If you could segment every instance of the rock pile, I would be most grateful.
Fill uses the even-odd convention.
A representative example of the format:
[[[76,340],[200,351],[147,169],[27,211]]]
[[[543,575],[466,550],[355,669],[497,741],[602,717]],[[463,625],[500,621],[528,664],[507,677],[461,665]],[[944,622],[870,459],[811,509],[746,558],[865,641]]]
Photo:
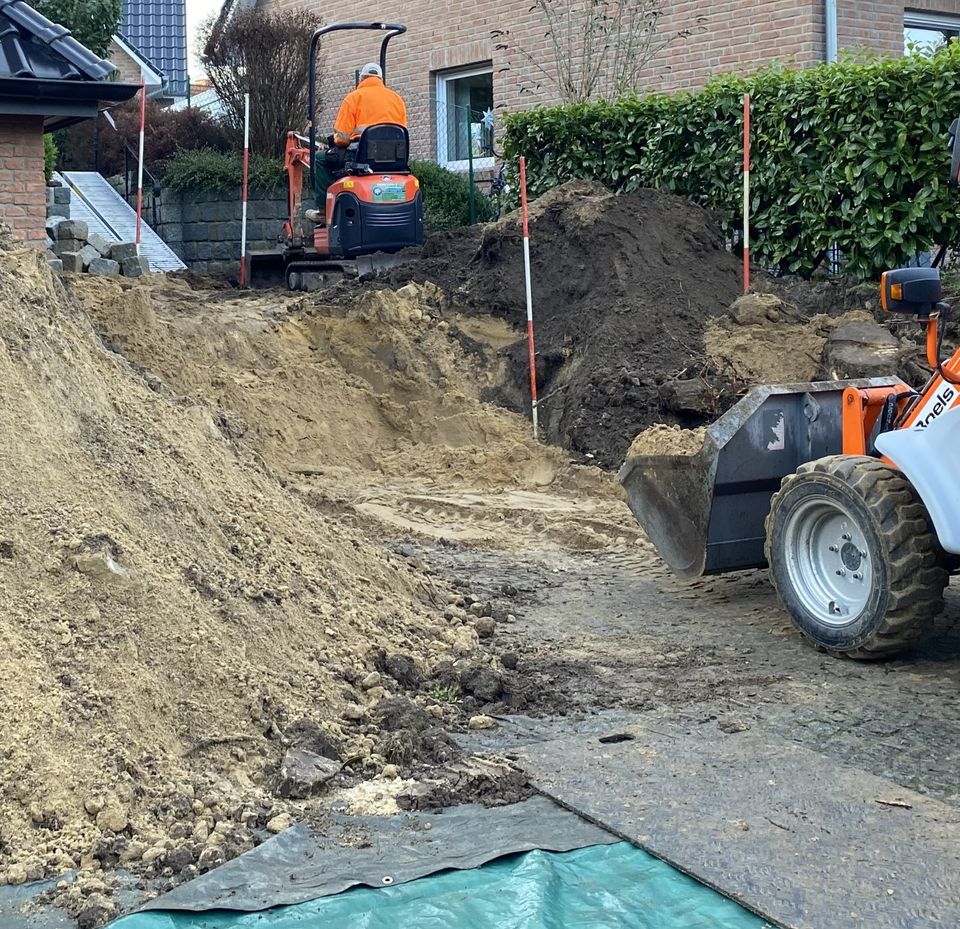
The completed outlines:
[[[111,242],[98,233],[91,233],[86,222],[75,219],[66,219],[58,215],[51,215],[46,220],[47,240],[47,258],[51,268],[56,271],[102,275],[121,275],[127,277],[139,277],[150,271],[149,259],[139,255],[135,242]],[[56,191],[64,188],[49,188]]]

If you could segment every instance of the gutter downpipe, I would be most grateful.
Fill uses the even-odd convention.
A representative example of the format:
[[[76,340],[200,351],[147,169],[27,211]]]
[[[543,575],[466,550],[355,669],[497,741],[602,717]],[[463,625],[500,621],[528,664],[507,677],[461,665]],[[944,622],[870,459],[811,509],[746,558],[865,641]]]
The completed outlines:
[[[831,63],[838,61],[838,33],[837,0],[825,0],[825,49],[826,53],[825,57],[827,62]]]

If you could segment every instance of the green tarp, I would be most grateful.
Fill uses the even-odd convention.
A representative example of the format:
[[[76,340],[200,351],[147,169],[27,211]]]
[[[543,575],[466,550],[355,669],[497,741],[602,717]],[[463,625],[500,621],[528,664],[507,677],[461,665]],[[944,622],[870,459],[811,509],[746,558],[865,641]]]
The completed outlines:
[[[768,924],[733,902],[632,845],[625,842],[560,853],[537,851],[503,858],[474,870],[447,871],[399,885],[374,889],[362,887],[303,903],[254,913],[225,912],[194,913],[154,911],[130,915],[112,924],[111,929],[341,929],[521,929],[764,929]]]

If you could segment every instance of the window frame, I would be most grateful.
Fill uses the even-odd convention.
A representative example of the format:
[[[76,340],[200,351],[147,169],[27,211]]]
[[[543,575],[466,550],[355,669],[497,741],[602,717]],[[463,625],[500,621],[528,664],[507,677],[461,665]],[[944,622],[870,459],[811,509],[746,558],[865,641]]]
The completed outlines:
[[[904,14],[904,22],[903,27],[906,41],[906,30],[911,29],[934,31],[951,32],[956,35],[948,37],[948,41],[953,38],[960,38],[960,15],[908,10]]]
[[[441,107],[446,113],[446,84],[450,81],[490,74],[493,83],[494,70],[492,63],[488,65],[473,65],[462,68],[439,71],[435,72],[435,95],[434,118],[436,133],[436,151],[437,163],[448,170],[463,173],[469,171],[470,159],[456,160],[447,160],[446,152],[447,135],[440,132],[441,116]],[[494,169],[495,165],[495,156],[477,157],[473,159],[474,171]]]

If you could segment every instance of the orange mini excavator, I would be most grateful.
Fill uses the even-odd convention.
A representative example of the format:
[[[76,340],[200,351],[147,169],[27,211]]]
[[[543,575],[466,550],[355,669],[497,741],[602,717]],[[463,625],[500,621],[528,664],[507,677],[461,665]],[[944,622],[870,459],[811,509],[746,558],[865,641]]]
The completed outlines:
[[[281,236],[287,287],[292,290],[310,289],[311,282],[330,273],[340,276],[364,276],[399,263],[391,256],[403,249],[422,244],[424,236],[423,203],[418,181],[409,170],[409,136],[406,127],[393,124],[368,125],[358,140],[348,147],[343,169],[326,191],[324,202],[304,211],[302,200],[304,168],[308,171],[314,198],[318,191],[319,161],[325,157],[326,147],[318,143],[316,129],[316,57],[321,38],[330,33],[349,30],[373,30],[384,33],[379,56],[381,70],[386,80],[386,55],[390,40],[406,31],[405,25],[381,23],[340,23],[323,26],[312,36],[308,58],[308,89],[307,136],[290,131],[287,136],[285,161],[289,190],[289,215]]]

